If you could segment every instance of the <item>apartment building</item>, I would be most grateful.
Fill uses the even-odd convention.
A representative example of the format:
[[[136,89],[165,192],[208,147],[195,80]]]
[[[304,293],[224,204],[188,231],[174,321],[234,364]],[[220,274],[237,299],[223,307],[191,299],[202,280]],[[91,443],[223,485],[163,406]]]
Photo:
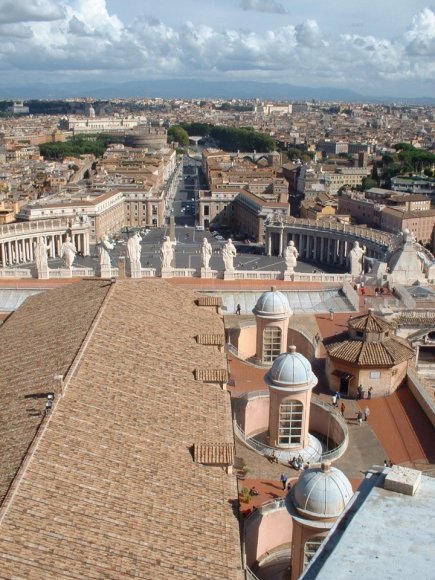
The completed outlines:
[[[125,224],[125,215],[124,196],[121,191],[107,191],[82,191],[39,199],[24,206],[16,215],[17,221],[31,221],[60,218],[69,218],[72,224],[75,220],[85,220],[89,223],[90,231],[90,241],[95,243],[105,235],[118,233]]]
[[[433,228],[435,224],[435,210],[431,206],[431,200],[427,196],[415,194],[399,194],[393,191],[376,188],[371,188],[365,193],[348,191],[342,193],[338,198],[338,213],[350,215],[355,222],[361,223],[393,233],[398,233],[407,227],[419,242],[426,244],[431,242]]]

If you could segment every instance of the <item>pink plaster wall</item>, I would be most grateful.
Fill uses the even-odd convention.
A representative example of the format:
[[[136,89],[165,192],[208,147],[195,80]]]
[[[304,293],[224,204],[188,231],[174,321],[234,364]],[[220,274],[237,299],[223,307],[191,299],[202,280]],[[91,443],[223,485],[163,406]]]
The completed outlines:
[[[276,511],[270,512],[264,515],[258,512],[248,518],[244,523],[244,531],[246,558],[246,563],[250,567],[264,555],[268,551],[285,544],[290,544],[292,541],[293,521],[289,514],[285,508],[281,508]]]
[[[245,411],[245,434],[248,436],[268,430],[269,418],[269,397],[264,397],[249,401],[248,402]]]
[[[369,388],[372,387],[372,398],[379,396],[385,396],[394,392],[402,383],[406,376],[408,365],[408,361],[404,361],[394,367],[388,368],[360,368],[333,361],[327,357],[326,362],[326,370],[329,386],[332,391],[339,390],[340,386],[340,378],[332,374],[335,368],[354,375],[349,384],[349,396],[356,397],[357,389],[361,383],[366,395]],[[381,376],[377,379],[371,378],[371,371],[379,371]]]
[[[288,331],[288,337],[287,341],[288,345],[287,350],[288,352],[288,347],[292,345],[296,346],[296,350],[308,359],[308,360],[313,361],[315,357],[315,351],[313,345],[307,337],[296,329],[293,329],[290,324]]]
[[[240,358],[245,359],[255,356],[256,352],[256,327],[254,324],[253,326],[241,328],[238,338],[238,343],[236,346],[238,349],[238,353]]]
[[[315,432],[327,436],[329,432],[329,439],[333,441],[337,445],[341,443],[345,438],[346,434],[344,432],[342,427],[327,410],[315,404],[311,404],[310,411],[310,417],[309,428],[310,432]]]

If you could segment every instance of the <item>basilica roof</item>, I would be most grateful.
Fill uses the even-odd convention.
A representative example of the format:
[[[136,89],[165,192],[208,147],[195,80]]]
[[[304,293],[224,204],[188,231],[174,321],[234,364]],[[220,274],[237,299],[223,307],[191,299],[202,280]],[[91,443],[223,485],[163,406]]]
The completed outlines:
[[[0,576],[53,579],[67,576],[77,578],[199,578],[240,580],[243,576],[238,521],[234,516],[233,501],[237,496],[236,479],[219,466],[232,463],[234,444],[229,396],[218,384],[197,379],[195,369],[227,369],[226,355],[213,340],[202,344],[196,336],[224,334],[222,320],[215,307],[197,306],[198,294],[160,279],[126,280],[96,280],[72,284],[31,298],[1,326],[0,393],[2,401],[0,423],[2,449],[14,448],[22,439],[30,448],[1,507],[5,514],[0,523]],[[0,454],[4,492],[26,451],[21,443],[20,454]],[[57,393],[50,413],[43,413],[47,391],[54,391],[53,374],[66,374],[62,397]]]

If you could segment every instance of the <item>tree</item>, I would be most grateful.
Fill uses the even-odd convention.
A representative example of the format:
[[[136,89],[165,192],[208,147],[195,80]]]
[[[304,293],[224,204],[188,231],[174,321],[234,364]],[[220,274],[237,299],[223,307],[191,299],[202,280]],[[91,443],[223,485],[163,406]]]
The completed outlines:
[[[377,187],[378,184],[377,181],[369,177],[364,177],[362,180],[361,188],[364,192],[365,191],[373,187]]]
[[[168,137],[168,142],[171,143],[175,141],[180,145],[186,147],[189,145],[189,135],[183,127],[179,126],[173,126],[169,128],[167,133]]]

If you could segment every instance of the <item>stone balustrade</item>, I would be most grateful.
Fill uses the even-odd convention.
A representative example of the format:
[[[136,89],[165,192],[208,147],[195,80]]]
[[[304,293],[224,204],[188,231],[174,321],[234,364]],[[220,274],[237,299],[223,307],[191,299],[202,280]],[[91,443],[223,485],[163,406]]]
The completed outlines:
[[[354,279],[350,274],[342,273],[294,273],[287,277],[285,272],[281,271],[245,270],[236,270],[229,273],[216,270],[207,270],[206,274],[202,270],[191,268],[172,268],[162,273],[154,268],[141,268],[139,278],[160,276],[164,278],[183,278],[194,277],[218,279],[224,279],[229,281],[240,280],[285,280],[289,282],[316,282],[349,285]],[[98,275],[105,277],[120,277],[119,268],[111,268],[104,271],[98,270],[98,274],[93,268],[84,268],[74,267],[70,270],[63,268],[56,269],[48,268],[48,278],[92,277]],[[7,268],[0,268],[0,278],[39,278],[35,267],[26,269],[20,268]],[[354,302],[350,297],[352,303]]]

